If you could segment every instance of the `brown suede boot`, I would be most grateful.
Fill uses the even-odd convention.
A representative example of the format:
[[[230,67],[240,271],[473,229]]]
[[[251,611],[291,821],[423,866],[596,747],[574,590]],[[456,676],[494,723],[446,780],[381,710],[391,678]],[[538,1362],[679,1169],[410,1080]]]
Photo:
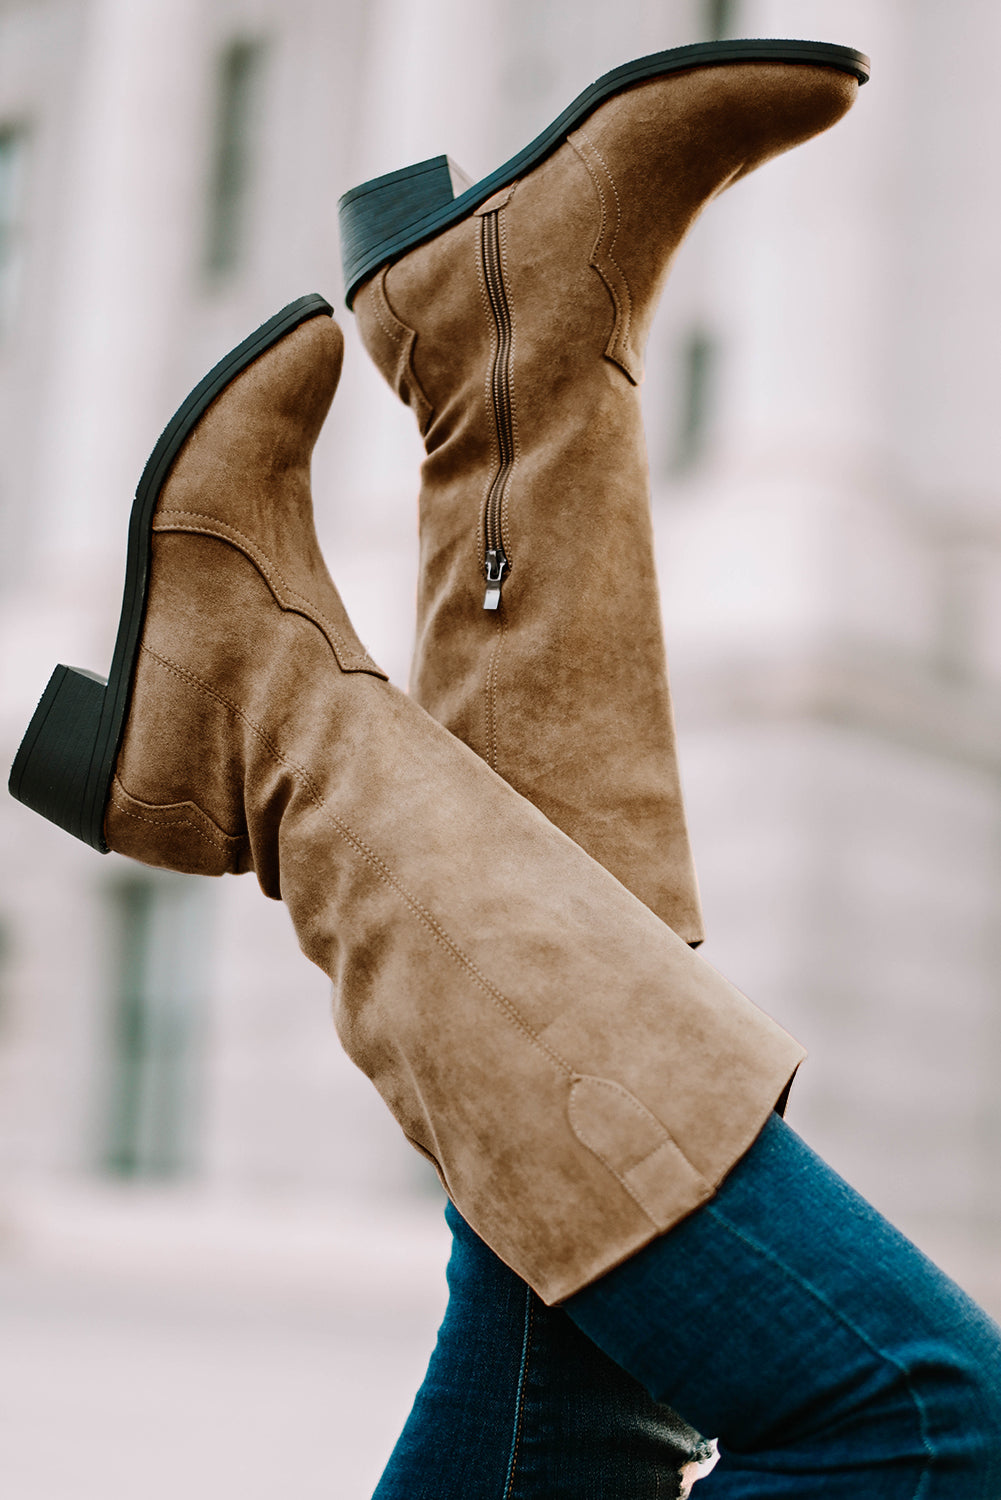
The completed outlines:
[[[443,158],[360,186],[341,200],[346,277],[365,346],[386,378],[415,412],[426,444],[420,501],[421,559],[412,695],[690,943],[703,937],[699,900],[681,796],[653,554],[647,463],[638,390],[648,329],[672,256],[703,205],[717,192],[764,161],[832,125],[851,104],[868,61],[845,47],[769,41],[684,48],[631,64],[593,85],[538,142],[455,201]]]
[[[343,340],[320,299],[304,299],[260,330],[204,381],[169,426],[148,465],[133,512],[125,605],[109,683],[58,667],[16,757],[10,788],[22,800],[80,836],[153,865],[210,875],[253,870],[266,894],[286,901],[302,950],[333,980],[336,1026],[348,1054],[373,1081],[413,1145],[435,1162],[447,1191],[478,1234],[549,1303],[568,1296],[703,1203],[754,1139],[804,1053],[799,1045],[739,993],[621,885],[418,706],[386,682],[355,636],[317,548],[309,494],[310,454],[338,380]]]

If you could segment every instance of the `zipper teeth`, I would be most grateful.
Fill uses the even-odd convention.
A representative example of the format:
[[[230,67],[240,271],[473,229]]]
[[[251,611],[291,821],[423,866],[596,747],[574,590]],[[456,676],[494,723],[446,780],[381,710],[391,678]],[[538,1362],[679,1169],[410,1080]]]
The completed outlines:
[[[499,452],[499,464],[486,499],[484,518],[485,549],[499,552],[505,561],[502,528],[502,503],[514,460],[514,424],[511,388],[512,320],[503,279],[499,225],[499,209],[482,216],[482,259],[485,283],[497,334],[497,341],[491,371],[491,388]]]

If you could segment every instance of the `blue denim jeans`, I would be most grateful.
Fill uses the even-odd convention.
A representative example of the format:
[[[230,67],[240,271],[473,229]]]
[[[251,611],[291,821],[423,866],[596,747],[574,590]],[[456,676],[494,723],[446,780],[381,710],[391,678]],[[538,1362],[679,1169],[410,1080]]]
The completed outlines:
[[[547,1309],[475,1236],[451,1206],[447,1212],[454,1234],[449,1305],[424,1385],[376,1494],[378,1500],[640,1500],[679,1495],[681,1466],[706,1453],[699,1432],[719,1438],[720,1462],[697,1486],[701,1500],[1001,1500],[1001,1332],[987,1315],[815,1155],[776,1114],[709,1203],[558,1308]]]
[[[710,1455],[710,1445],[668,1408],[655,1402],[639,1384],[594,1345],[559,1307],[549,1307],[481,1242],[450,1203],[445,1212],[454,1237],[448,1269],[449,1302],[422,1387],[376,1492],[377,1500],[549,1500],[673,1500],[680,1494],[680,1467]]]

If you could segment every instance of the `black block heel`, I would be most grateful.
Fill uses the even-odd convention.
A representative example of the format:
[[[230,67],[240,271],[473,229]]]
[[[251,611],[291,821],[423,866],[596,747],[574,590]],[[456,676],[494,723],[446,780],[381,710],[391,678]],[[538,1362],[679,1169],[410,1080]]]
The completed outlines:
[[[838,44],[768,38],[697,43],[653,54],[623,65],[602,76],[574,100],[535,140],[487,177],[474,184],[460,175],[448,158],[442,155],[363,183],[348,192],[338,201],[346,304],[350,308],[359,285],[381,267],[465,217],[496,192],[533,168],[559,147],[567,135],[608,98],[633,85],[685,69],[760,61],[831,67],[855,77],[861,86],[870,76],[870,60],[865,54]]]
[[[437,216],[451,208],[456,199],[472,186],[471,181],[449,157],[441,155],[364,183],[344,195],[339,201],[339,213],[342,257],[345,267],[367,261],[371,247],[411,232],[427,220],[437,222]]]
[[[196,425],[216,397],[256,359],[302,323],[318,315],[332,316],[332,306],[322,297],[312,293],[290,303],[217,364],[178,408],[155,446],[139,481],[130,517],[124,593],[120,623],[108,679],[62,665],[56,667],[21,742],[11,770],[8,789],[15,798],[102,853],[109,852],[103,834],[104,815],[126,721],[147,602],[153,516],[158,498],[177,456]]]
[[[55,668],[22,741],[10,773],[10,792],[20,801],[75,836],[93,845],[95,832],[90,826],[87,792],[106,694],[106,680],[82,670],[60,665]]]

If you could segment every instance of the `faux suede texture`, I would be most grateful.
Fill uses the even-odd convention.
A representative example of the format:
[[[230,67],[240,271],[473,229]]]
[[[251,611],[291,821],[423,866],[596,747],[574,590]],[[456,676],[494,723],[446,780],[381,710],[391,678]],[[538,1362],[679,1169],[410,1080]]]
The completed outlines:
[[[699,898],[684,816],[653,554],[647,458],[637,389],[649,326],[673,254],[705,202],[738,176],[832,124],[851,104],[858,85],[831,68],[756,63],[696,69],[629,89],[599,107],[553,156],[458,224],[369,280],[354,301],[361,335],[376,364],[418,418],[426,445],[420,500],[421,557],[417,641],[410,688],[415,698],[690,943],[703,938]],[[498,213],[504,282],[513,324],[511,364],[515,457],[503,504],[503,533],[511,566],[498,612],[483,610],[484,499],[500,463],[490,377],[498,343],[482,274],[481,222]]]
[[[609,874],[420,707],[385,681],[356,640],[317,549],[308,499],[309,454],[340,369],[340,335],[330,320],[317,317],[262,357],[211,406],[182,452],[157,506],[148,607],[126,732],[104,825],[109,846],[150,864],[205,873],[254,870],[267,894],[285,900],[303,952],[333,980],[336,1027],[348,1054],[373,1081],[412,1143],[432,1159],[462,1215],[505,1262],[551,1303],[578,1290],[705,1201],[759,1131],[804,1051]]]

